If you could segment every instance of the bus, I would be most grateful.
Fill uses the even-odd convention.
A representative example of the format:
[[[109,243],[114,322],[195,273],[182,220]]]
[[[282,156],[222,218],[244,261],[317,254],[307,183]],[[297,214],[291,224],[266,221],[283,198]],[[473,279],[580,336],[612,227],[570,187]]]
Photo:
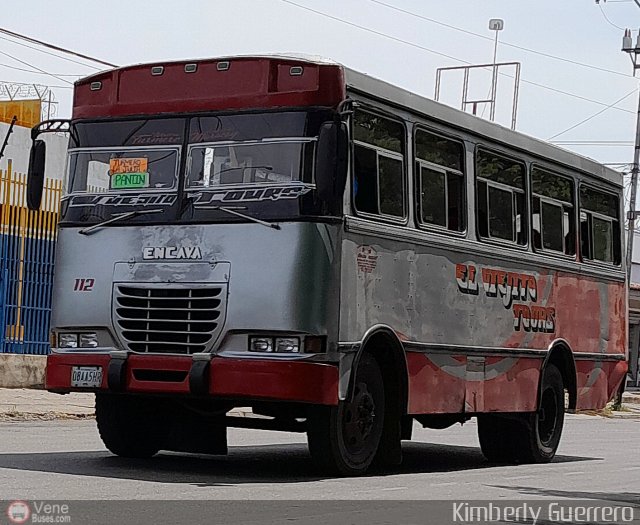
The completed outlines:
[[[68,132],[69,147],[59,225],[46,386],[50,392],[95,392],[97,428],[108,450],[121,457],[150,457],[162,450],[225,454],[229,426],[306,432],[311,456],[324,471],[346,476],[397,466],[402,460],[401,441],[411,439],[413,424],[440,429],[476,418],[481,450],[490,462],[541,463],[554,459],[567,410],[602,409],[620,387],[627,369],[627,287],[623,258],[623,187],[621,175],[593,161],[326,60],[283,56],[255,56],[133,65],[103,72],[75,82],[72,119],[44,121],[33,129],[27,198],[30,208],[38,209],[47,154],[43,133]],[[236,407],[252,407],[253,417],[234,416]]]

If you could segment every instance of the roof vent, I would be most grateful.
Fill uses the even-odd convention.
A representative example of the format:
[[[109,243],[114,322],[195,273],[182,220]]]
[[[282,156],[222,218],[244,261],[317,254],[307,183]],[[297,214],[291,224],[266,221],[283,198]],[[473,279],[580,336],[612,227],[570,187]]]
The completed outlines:
[[[101,90],[102,86],[102,82],[100,81],[95,81],[90,84],[90,90],[92,91],[96,91]]]
[[[229,70],[230,66],[230,62],[228,61],[221,61],[223,62],[218,62],[216,67],[218,71],[225,71]]]
[[[197,64],[195,63],[191,63],[189,64],[185,64],[184,69],[185,73],[193,73],[197,71]]]
[[[151,68],[151,74],[155,76],[158,76],[163,74],[164,70],[164,66],[155,66]]]
[[[300,76],[303,74],[304,68],[301,66],[292,66],[290,69],[290,75],[293,76]]]

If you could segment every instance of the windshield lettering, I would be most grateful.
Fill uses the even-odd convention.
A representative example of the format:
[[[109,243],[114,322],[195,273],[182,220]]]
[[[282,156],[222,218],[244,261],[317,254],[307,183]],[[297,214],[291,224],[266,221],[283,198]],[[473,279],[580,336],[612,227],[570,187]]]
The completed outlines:
[[[75,207],[95,206],[99,205],[112,206],[128,206],[173,205],[177,199],[177,195],[173,194],[156,195],[150,194],[145,195],[77,195],[73,196],[70,202],[70,206]]]
[[[300,184],[293,186],[241,189],[232,189],[225,191],[218,191],[202,193],[197,194],[195,199],[196,205],[203,204],[210,204],[216,202],[256,202],[268,200],[274,201],[282,199],[294,199],[311,191],[315,187],[312,185],[304,185]]]

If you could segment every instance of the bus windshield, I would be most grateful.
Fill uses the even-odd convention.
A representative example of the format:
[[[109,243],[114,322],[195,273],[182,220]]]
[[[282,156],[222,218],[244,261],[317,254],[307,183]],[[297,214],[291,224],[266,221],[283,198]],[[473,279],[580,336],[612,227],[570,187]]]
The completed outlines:
[[[250,215],[267,220],[294,219],[302,215],[326,215],[326,207],[315,195],[314,164],[315,148],[320,125],[332,116],[324,110],[212,115],[75,122],[70,142],[61,224],[94,224],[108,219],[115,214],[126,213],[150,206],[163,208],[164,212],[153,215],[136,215],[130,223],[157,222],[234,222],[243,219],[210,209],[214,203],[242,202]],[[254,188],[274,188],[266,193],[247,193]],[[244,189],[245,193],[232,190]]]
[[[187,178],[187,187],[201,189],[218,187],[233,184],[285,183],[310,179],[309,174],[304,165],[306,159],[313,159],[313,142],[309,139],[293,139],[289,141],[241,143],[230,143],[199,145],[191,147],[189,153],[189,168]]]

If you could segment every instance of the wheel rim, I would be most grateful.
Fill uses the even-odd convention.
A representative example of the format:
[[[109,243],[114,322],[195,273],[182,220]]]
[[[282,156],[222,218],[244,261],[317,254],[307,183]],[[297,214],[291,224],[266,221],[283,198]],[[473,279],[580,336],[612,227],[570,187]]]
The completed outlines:
[[[557,425],[559,410],[557,399],[554,391],[550,387],[543,392],[538,418],[538,430],[540,440],[544,446],[550,446],[554,438]]]
[[[376,407],[374,398],[369,391],[365,383],[359,383],[356,386],[352,400],[344,406],[342,421],[342,425],[343,441],[346,448],[351,454],[357,454],[367,449],[371,441],[371,438],[376,421]]]

